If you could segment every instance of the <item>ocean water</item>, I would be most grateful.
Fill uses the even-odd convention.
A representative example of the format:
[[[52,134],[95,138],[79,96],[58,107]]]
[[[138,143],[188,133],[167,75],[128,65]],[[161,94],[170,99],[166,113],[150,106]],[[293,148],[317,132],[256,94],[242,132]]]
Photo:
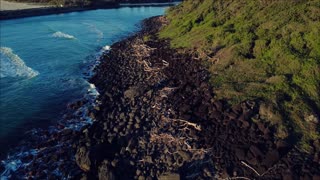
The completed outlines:
[[[87,67],[96,60],[96,55],[102,48],[115,42],[131,34],[139,29],[137,25],[142,20],[149,17],[164,14],[166,7],[122,7],[124,8],[97,10],[27,18],[12,20],[0,21],[0,55],[1,59],[0,63],[0,157],[4,157],[10,148],[14,147],[18,142],[24,138],[24,133],[35,128],[44,128],[57,121],[63,114],[68,103],[80,98],[91,88],[84,75],[87,71]]]

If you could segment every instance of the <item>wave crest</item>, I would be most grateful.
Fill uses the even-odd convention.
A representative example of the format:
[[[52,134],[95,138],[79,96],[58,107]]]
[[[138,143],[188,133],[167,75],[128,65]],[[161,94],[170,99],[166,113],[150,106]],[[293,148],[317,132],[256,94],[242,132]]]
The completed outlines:
[[[71,39],[76,39],[74,36],[64,33],[60,31],[58,31],[54,33],[53,32],[52,37],[60,38]]]
[[[98,39],[97,38],[97,42],[101,41],[104,37],[104,33],[99,29],[98,29],[96,25],[88,23],[82,23],[85,25],[89,28],[89,31],[94,33],[96,34]]]
[[[0,72],[0,76],[1,78],[8,77],[26,77],[31,78],[37,76],[39,73],[26,65],[25,63],[18,55],[14,54],[12,49],[7,47],[0,47],[0,66],[1,64]]]

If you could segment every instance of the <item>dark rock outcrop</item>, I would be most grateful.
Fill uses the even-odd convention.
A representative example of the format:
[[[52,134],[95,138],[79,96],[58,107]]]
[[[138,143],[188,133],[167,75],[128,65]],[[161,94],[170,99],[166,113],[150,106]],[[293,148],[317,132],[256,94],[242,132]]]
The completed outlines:
[[[102,58],[102,62],[96,70],[96,74],[91,80],[98,88],[102,95],[99,99],[102,103],[94,114],[97,120],[92,126],[88,128],[88,132],[81,135],[78,144],[78,150],[83,146],[102,146],[101,152],[110,154],[99,158],[91,157],[96,163],[89,172],[84,172],[85,175],[92,175],[101,179],[109,177],[124,179],[164,179],[168,178],[183,179],[211,179],[215,178],[240,177],[275,179],[280,179],[288,176],[288,172],[296,177],[310,177],[320,173],[319,162],[314,161],[310,156],[301,152],[282,140],[278,139],[274,136],[273,127],[259,119],[259,102],[246,101],[232,107],[225,101],[217,101],[214,97],[214,91],[208,84],[209,74],[200,61],[196,60],[194,52],[174,50],[169,47],[168,41],[158,39],[156,35],[157,31],[166,21],[162,16],[144,22],[144,27],[141,32],[112,46],[112,50]],[[106,142],[116,149],[111,152],[107,147]],[[297,169],[297,161],[301,164]],[[143,39],[147,36],[148,40]]]

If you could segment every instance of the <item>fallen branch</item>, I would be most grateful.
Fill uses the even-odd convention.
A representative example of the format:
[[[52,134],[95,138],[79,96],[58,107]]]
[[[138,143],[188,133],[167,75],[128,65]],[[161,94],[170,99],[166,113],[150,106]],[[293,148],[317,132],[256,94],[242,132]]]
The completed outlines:
[[[167,118],[163,116],[162,115],[161,119],[166,122],[171,122],[173,121],[182,123],[182,126],[186,126],[190,126],[199,131],[201,131],[201,126],[194,123],[189,122],[185,120],[179,119],[173,119]],[[187,128],[185,127],[182,129],[179,130],[183,130]]]
[[[274,165],[274,166],[268,169],[268,170],[261,174],[261,176],[263,176],[268,173],[272,170],[278,167],[283,166],[283,164],[277,164],[279,165]]]
[[[258,170],[256,170],[252,167],[246,163],[242,161],[241,162],[242,164],[250,169],[254,172],[256,173],[254,174],[256,174],[260,177],[262,177],[266,174],[268,173],[275,168],[281,165],[282,164],[278,165],[275,165],[272,167],[268,169],[268,170],[261,174],[256,171]]]
[[[184,138],[173,137],[171,134],[164,133],[158,134],[160,135],[152,133],[150,136],[150,142],[153,143],[162,143],[169,144],[173,143],[177,145],[182,145],[187,140]]]
[[[258,171],[256,170],[252,167],[246,163],[242,161],[241,162],[242,164],[250,169],[256,174],[259,176],[261,176],[260,173],[256,172]]]
[[[201,126],[194,123],[189,122],[185,120],[179,119],[171,119],[171,121],[182,122],[183,124],[183,126],[190,126],[199,131],[201,131]]]
[[[169,66],[169,63],[167,61],[163,60],[162,61],[164,66],[167,67]]]

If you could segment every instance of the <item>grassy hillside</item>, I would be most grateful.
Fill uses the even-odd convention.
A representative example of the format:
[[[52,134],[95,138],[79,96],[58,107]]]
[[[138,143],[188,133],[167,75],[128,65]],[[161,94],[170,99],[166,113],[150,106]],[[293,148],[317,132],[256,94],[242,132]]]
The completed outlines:
[[[176,48],[180,47],[194,49],[196,53],[201,59],[205,59],[205,63],[212,74],[211,83],[215,89],[216,99],[227,99],[231,102],[236,103],[248,99],[259,100],[261,103],[259,120],[269,121],[277,126],[277,134],[279,138],[287,138],[292,134],[300,143],[300,147],[309,150],[308,141],[319,139],[320,91],[320,0],[187,0],[180,5],[169,10],[167,16],[170,23],[160,33],[160,37],[171,39],[171,45]]]

